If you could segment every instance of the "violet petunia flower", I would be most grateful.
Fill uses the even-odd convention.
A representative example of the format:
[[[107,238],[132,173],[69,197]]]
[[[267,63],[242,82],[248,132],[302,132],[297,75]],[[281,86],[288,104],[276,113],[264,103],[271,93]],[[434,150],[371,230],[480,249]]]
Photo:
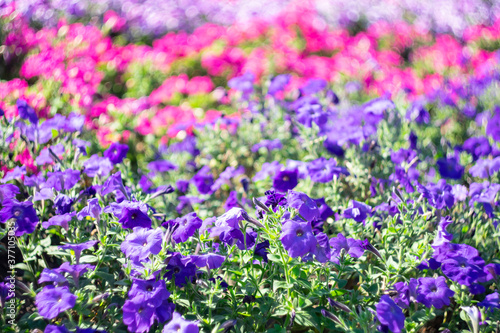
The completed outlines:
[[[418,278],[418,291],[417,301],[423,304],[430,309],[433,305],[436,309],[440,309],[444,306],[450,306],[450,298],[454,296],[455,292],[450,289],[449,288],[444,277],[440,276],[436,278],[428,277],[424,277]]]
[[[353,200],[351,200],[351,201],[348,208],[344,210],[343,214],[345,218],[349,218],[353,219],[357,222],[364,222],[367,217],[371,215],[372,211],[372,207],[364,203]]]
[[[32,107],[28,105],[27,101],[26,101],[22,99],[19,99],[16,101],[16,105],[20,118],[28,120],[34,125],[38,124],[39,120],[37,115],[35,111]]]
[[[292,220],[289,220],[284,223],[281,234],[280,239],[285,249],[287,250],[290,257],[294,258],[303,256],[311,252],[315,253],[317,241],[313,233],[311,225],[309,222],[300,222]]]
[[[153,278],[148,280],[137,279],[133,279],[133,282],[128,294],[129,298],[142,303],[148,303],[156,308],[162,304],[164,300],[169,299],[170,293],[166,287],[165,281],[161,279],[157,281]]]
[[[121,163],[126,156],[129,150],[129,146],[125,144],[121,144],[117,142],[113,142],[107,150],[103,153],[104,157],[107,157],[113,164],[117,164]]]
[[[76,263],[78,264],[80,260],[81,252],[87,249],[89,249],[95,246],[98,242],[97,240],[91,240],[86,242],[77,244],[67,244],[59,246],[58,248],[64,250],[69,250],[73,251],[75,255]]]
[[[155,307],[149,303],[145,303],[140,300],[129,299],[125,301],[125,302],[122,308],[123,310],[123,322],[127,327],[129,331],[133,332],[142,333],[148,331],[153,324],[155,317],[154,315],[155,311]]]
[[[376,311],[377,317],[381,324],[387,326],[391,332],[396,333],[400,333],[404,328],[405,316],[402,311],[388,295],[382,295],[380,301],[376,306]]]
[[[70,292],[68,287],[61,287],[45,286],[41,292],[36,295],[35,303],[38,309],[39,314],[43,317],[49,319],[53,319],[57,317],[61,312],[71,309],[75,306],[77,297]]]
[[[417,183],[417,188],[424,198],[428,199],[429,204],[433,207],[437,209],[442,209],[446,207],[451,209],[454,204],[454,197],[452,194],[452,187],[446,183],[446,180],[442,179],[436,184],[429,183],[425,188],[422,184]]]
[[[157,255],[161,251],[162,247],[163,233],[161,229],[150,229],[138,227],[134,227],[132,233],[126,236],[120,247],[125,256],[135,261],[141,261],[147,258],[151,254]]]
[[[111,161],[106,157],[100,157],[94,154],[87,160],[83,163],[84,171],[87,175],[87,176],[92,178],[96,176],[103,177],[107,177],[113,168]]]
[[[188,238],[194,235],[195,232],[200,228],[202,224],[202,220],[201,220],[194,211],[184,216],[171,221],[168,221],[167,224],[171,225],[175,228],[172,234],[172,238],[175,242],[180,243],[186,242]]]
[[[208,194],[212,193],[211,188],[214,183],[214,180],[209,167],[208,166],[204,166],[199,170],[191,180],[201,194]]]
[[[298,182],[298,171],[297,169],[289,170],[285,169],[277,172],[273,179],[273,187],[277,190],[283,192],[287,192],[285,191],[291,190],[297,186]]]
[[[295,191],[288,191],[287,198],[287,207],[295,208],[298,212],[302,218],[303,218],[307,221],[311,221],[314,219],[320,218],[320,212],[316,203],[316,202],[304,193]]]
[[[279,92],[284,90],[284,89],[289,83],[291,79],[291,75],[289,74],[281,74],[276,76],[272,79],[268,89],[268,94],[274,96]]]
[[[190,262],[186,263],[183,262],[183,257],[178,253],[174,253],[170,259],[166,268],[165,278],[169,280],[175,277],[175,284],[177,287],[181,287],[188,283],[186,281],[193,281],[197,274],[196,265]]]
[[[188,333],[198,333],[199,331],[198,322],[194,322],[190,321],[184,319],[180,313],[174,312],[172,319],[163,329],[162,333],[175,333],[179,332]]]
[[[327,160],[323,157],[315,160],[308,163],[307,169],[312,181],[322,183],[327,183],[333,181],[334,176],[338,177],[342,174],[347,175],[350,173],[346,169],[338,166],[336,160],[332,158]]]
[[[13,198],[4,200],[2,209],[0,211],[0,220],[3,224],[12,218],[15,222],[15,236],[19,237],[25,234],[29,234],[33,233],[39,223],[39,219],[34,208],[33,207],[33,203],[29,201],[19,202]]]
[[[331,253],[330,260],[335,263],[339,265],[339,259],[342,249],[353,258],[358,258],[363,255],[365,250],[362,246],[362,241],[351,238],[346,238],[343,234],[339,233],[336,237],[332,237],[329,241],[331,248]]]

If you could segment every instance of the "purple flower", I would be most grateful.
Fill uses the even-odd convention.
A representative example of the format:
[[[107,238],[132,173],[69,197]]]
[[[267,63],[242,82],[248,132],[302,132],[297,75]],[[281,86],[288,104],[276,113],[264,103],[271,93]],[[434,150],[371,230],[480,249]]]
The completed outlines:
[[[76,287],[78,288],[79,284],[79,278],[86,272],[90,270],[94,270],[95,266],[88,264],[82,264],[72,265],[68,263],[70,262],[64,262],[57,270],[58,272],[62,272],[70,274],[72,277]]]
[[[349,174],[346,169],[341,167],[337,167],[337,162],[332,158],[327,160],[323,157],[315,160],[308,163],[307,169],[312,181],[322,183],[327,183],[333,181],[334,176],[338,177],[342,174],[347,175]]]
[[[4,223],[13,218],[15,222],[15,236],[19,237],[25,234],[31,234],[35,230],[38,223],[39,219],[34,208],[33,207],[33,203],[28,201],[23,202],[19,202],[14,199],[6,199],[3,203],[3,207],[0,211],[0,221]]]
[[[227,211],[235,207],[240,207],[240,205],[238,199],[238,193],[235,191],[231,191],[225,203],[224,204],[224,209]]]
[[[153,324],[155,319],[154,315],[155,311],[155,307],[149,303],[145,303],[140,300],[133,299],[129,299],[124,302],[123,309],[123,323],[127,326],[129,331],[134,332],[140,333],[148,331]]]
[[[55,162],[54,158],[50,153],[49,149],[45,147],[39,154],[35,160],[35,161],[37,165],[42,165],[51,163]],[[64,147],[61,143],[51,147],[50,148],[55,155],[59,156],[63,154],[64,152]]]
[[[100,157],[94,154],[87,160],[83,163],[84,171],[87,175],[87,176],[92,178],[96,176],[103,177],[107,177],[113,168],[111,161],[106,157]]]
[[[128,294],[129,298],[140,303],[148,303],[156,308],[162,304],[164,300],[168,299],[171,293],[166,289],[166,285],[164,280],[160,280],[156,281],[154,278],[148,280],[134,279],[130,290]]]
[[[181,287],[188,283],[186,281],[193,281],[197,274],[196,265],[190,262],[186,263],[183,262],[182,257],[179,253],[174,253],[170,259],[166,268],[166,272],[165,277],[169,280],[175,277],[175,284],[177,287]]]
[[[437,163],[438,169],[440,174],[442,177],[451,179],[460,180],[462,177],[464,170],[463,166],[460,165],[458,160],[456,158],[452,158],[446,159],[442,158],[437,161]]]
[[[3,184],[5,185],[0,185],[0,204],[1,204],[7,199],[15,199],[16,195],[20,192],[18,187],[12,184]],[[26,186],[26,181],[25,184]]]
[[[129,258],[135,261],[141,261],[147,258],[151,254],[157,254],[161,251],[162,247],[163,232],[159,229],[149,229],[138,227],[134,227],[132,233],[126,236],[125,240],[121,244],[120,248],[125,255]]]
[[[366,204],[353,200],[351,200],[351,201],[348,208],[344,210],[344,217],[353,219],[357,222],[364,222],[366,218],[370,215],[372,211],[372,207]]]
[[[283,192],[287,192],[285,191],[291,190],[297,186],[298,182],[298,171],[297,169],[289,170],[285,169],[285,170],[278,171],[274,177],[273,182],[273,187],[277,190]]]
[[[489,143],[489,140],[485,137],[474,137],[466,140],[463,145],[463,149],[468,152],[473,156],[474,160],[476,160],[480,157],[489,155],[490,154],[492,149]]]
[[[311,221],[320,217],[320,212],[316,203],[316,202],[304,193],[295,191],[289,191],[287,197],[287,206],[293,208],[297,209],[301,217],[307,221]]]
[[[405,317],[402,311],[388,295],[382,295],[380,301],[376,306],[376,313],[378,319],[382,325],[388,326],[389,330],[395,333],[401,332],[404,327]]]
[[[336,237],[332,237],[329,242],[331,249],[331,255],[330,260],[335,263],[339,265],[339,259],[342,249],[353,258],[358,258],[363,255],[365,250],[363,249],[361,241],[351,238],[346,238],[343,234],[339,233]]]
[[[473,206],[474,202],[482,203],[485,210],[492,219],[493,215],[493,211],[492,204],[494,204],[495,197],[500,189],[500,184],[491,184],[487,181],[482,183],[471,183],[469,190],[469,195],[471,198],[468,205]]]
[[[70,213],[73,204],[73,200],[69,197],[66,195],[62,194],[58,194],[54,200],[54,204],[53,206],[56,213],[57,214],[65,214]]]
[[[198,325],[197,322],[194,322],[186,320],[178,313],[174,311],[172,319],[163,329],[162,333],[176,333],[180,332],[185,333],[198,333],[199,331]]]
[[[402,282],[398,282],[394,284],[394,288],[397,293],[397,296],[395,296],[394,300],[399,307],[404,308],[408,308],[411,302],[416,302],[417,298],[417,289],[418,283],[417,279],[412,278],[408,283]]]
[[[214,192],[218,190],[223,184],[230,185],[231,183],[231,179],[240,175],[244,174],[244,170],[245,171],[243,166],[236,168],[229,166],[223,171],[215,181],[211,187],[211,192]]]
[[[417,301],[423,304],[430,309],[433,306],[438,309],[440,309],[444,306],[450,306],[450,297],[453,297],[455,293],[450,289],[449,289],[445,278],[441,276],[434,278],[428,277],[423,277],[418,279],[418,292]]]
[[[39,284],[47,282],[51,282],[55,285],[57,286],[68,285],[68,281],[67,280],[64,276],[60,274],[58,270],[44,268],[42,272],[38,281]]]
[[[176,186],[178,191],[182,193],[184,193],[188,192],[189,188],[189,181],[180,179],[182,180],[180,180],[176,181]]]
[[[26,173],[26,166],[18,167],[17,165],[15,168],[4,174],[4,176],[1,182],[4,183],[11,180],[21,178],[21,176],[25,175]]]
[[[266,163],[268,162],[262,164],[261,171],[257,172],[253,178],[251,179],[255,182],[266,179],[267,178],[273,175],[277,172],[282,168],[282,166],[278,161],[274,161],[270,163]]]
[[[167,172],[173,170],[177,170],[178,168],[176,165],[166,160],[157,160],[159,161],[150,162],[148,165],[148,169],[152,171],[153,172],[158,173]]]
[[[276,76],[272,79],[268,89],[268,94],[273,96],[277,93],[284,90],[284,89],[289,83],[291,79],[291,75],[289,74],[282,74]]]
[[[198,190],[201,194],[207,194],[211,193],[211,188],[214,183],[214,180],[209,167],[205,166],[200,169],[192,179],[192,181],[197,188]]]
[[[441,262],[441,269],[447,277],[454,281],[467,286],[470,286],[479,279],[485,277],[486,275],[483,270],[484,266],[484,260],[479,256],[479,252],[471,246],[464,244],[453,244],[449,243],[437,248],[434,256],[437,261]]]
[[[327,81],[323,79],[317,78],[310,78],[300,89],[300,91],[302,95],[310,95],[318,92],[326,88],[327,84]]]
[[[59,249],[66,250],[71,250],[74,252],[77,264],[79,263],[81,252],[87,249],[89,249],[95,246],[95,245],[99,242],[95,240],[91,240],[86,242],[78,244],[67,244],[59,246]]]
[[[486,265],[483,270],[486,274],[485,281],[497,280],[500,275],[500,264],[491,263],[487,265]]]
[[[46,229],[47,229],[51,226],[59,226],[67,230],[69,229],[69,223],[74,215],[76,214],[74,212],[61,215],[56,215],[52,217],[47,221],[42,222],[42,227]]]
[[[194,211],[184,216],[168,222],[168,224],[172,225],[175,229],[172,234],[172,238],[175,242],[180,243],[186,242],[188,238],[194,235],[195,231],[199,229],[202,225],[202,221]]]
[[[500,308],[500,297],[498,292],[495,292],[491,294],[486,296],[484,300],[482,302],[478,303],[479,306],[484,307],[489,310],[493,312],[494,308]]]
[[[61,287],[45,286],[41,292],[36,295],[35,303],[38,309],[39,314],[43,317],[49,319],[53,319],[57,317],[61,312],[71,309],[75,306],[77,297],[75,295],[71,294],[68,287]]]
[[[315,252],[316,246],[317,241],[312,231],[311,224],[308,222],[300,222],[291,220],[287,220],[283,226],[281,236],[280,238],[282,242],[284,247],[288,252],[289,256],[293,258],[304,256],[310,252]]]
[[[442,179],[436,184],[429,183],[426,188],[418,183],[417,182],[417,187],[419,191],[429,202],[431,206],[437,209],[442,209],[446,207],[452,209],[454,202],[454,197],[451,192],[452,192],[452,187],[446,183],[446,180]]]
[[[91,146],[91,143],[83,140],[76,138],[72,141],[72,143],[78,150],[82,155],[87,156],[87,148]]]
[[[487,135],[492,137],[495,141],[500,141],[500,109],[497,105],[497,107],[495,107],[494,114],[488,121],[486,129],[486,133]]]
[[[322,106],[320,104],[312,103],[306,103],[297,109],[297,121],[307,127],[312,127],[312,123],[316,123],[320,128],[327,123],[328,119],[328,114],[324,111]]]
[[[34,109],[30,106],[28,104],[25,100],[19,98],[16,102],[17,109],[19,114],[20,118],[27,120],[28,120],[33,124],[37,124],[39,120],[37,115]]]
[[[433,247],[437,247],[441,246],[446,243],[448,243],[453,239],[453,235],[447,232],[446,227],[447,229],[448,225],[452,224],[453,222],[449,216],[445,216],[447,217],[442,217],[438,226],[437,233],[437,234],[432,244]]]
[[[110,146],[104,153],[103,155],[109,159],[113,164],[117,164],[121,163],[126,156],[128,152],[129,148],[127,144],[121,144],[117,142],[113,142]]]
[[[93,199],[88,200],[88,205],[85,207],[77,214],[78,220],[83,220],[83,218],[89,216],[99,221],[102,210],[102,209],[99,204],[99,200],[97,198],[93,198]]]
[[[80,180],[80,171],[76,170],[68,169],[64,171],[52,172],[48,172],[47,180],[44,186],[47,187],[52,187],[58,191],[67,190],[72,189]]]
[[[418,124],[428,124],[430,121],[430,115],[426,109],[423,106],[421,102],[414,102],[409,108],[406,114],[406,119],[410,121],[414,121]]]
[[[272,140],[263,140],[256,144],[252,146],[251,151],[254,152],[258,152],[260,148],[265,148],[269,151],[282,149],[283,147],[282,143],[281,143],[280,139],[274,139]]]
[[[47,325],[44,331],[44,333],[69,333],[68,329],[63,325],[62,326],[58,326],[49,324],[50,325]]]
[[[210,269],[215,269],[221,267],[224,261],[225,261],[225,257],[221,255],[219,255],[212,253],[206,253],[208,254],[198,255],[190,255],[189,257],[185,257],[180,260],[185,264],[192,263],[194,263],[197,267],[201,268],[209,266],[207,267]]]
[[[326,204],[325,198],[319,198],[317,199],[313,199],[318,207],[319,213],[321,220],[326,221],[328,217],[332,216],[334,213],[332,209]]]
[[[483,178],[483,179],[488,178],[496,173],[500,170],[500,157],[496,157],[496,158],[492,160],[486,159],[481,159],[475,162],[477,163],[469,169],[469,173],[474,177]]]
[[[327,235],[322,232],[320,232],[315,235],[317,241],[316,246],[314,253],[313,253],[315,257],[319,262],[324,263],[331,258],[331,251],[329,243],[329,239]]]
[[[139,203],[132,202],[128,202],[124,204],[124,205],[121,211],[120,217],[118,222],[121,223],[123,228],[127,228],[131,229],[136,227],[151,228],[152,222],[150,218],[147,214],[147,210],[144,206]]]
[[[242,92],[244,96],[247,96],[253,92],[254,88],[253,83],[255,79],[255,75],[254,74],[250,72],[246,72],[244,75],[230,79],[228,82],[228,86],[231,88]]]

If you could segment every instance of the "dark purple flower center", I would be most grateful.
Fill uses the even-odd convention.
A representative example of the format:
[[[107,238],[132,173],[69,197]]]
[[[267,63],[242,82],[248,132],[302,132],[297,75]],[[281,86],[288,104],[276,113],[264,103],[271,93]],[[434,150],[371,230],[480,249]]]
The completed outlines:
[[[299,229],[296,231],[296,235],[299,237],[302,237],[304,234],[303,230]]]
[[[143,244],[143,246],[147,246],[149,244],[145,241]]]
[[[180,268],[179,267],[175,267],[173,271],[173,272],[177,274],[178,273],[180,272]]]
[[[131,219],[134,220],[136,219],[137,215],[137,213],[133,213],[131,216]]]
[[[284,180],[282,181],[289,181],[290,180],[289,176],[285,175],[285,177],[284,175],[282,179]]]
[[[435,292],[437,291],[437,287],[436,286],[432,286],[430,289],[430,291],[434,293]]]
[[[146,289],[146,291],[151,292],[153,290],[153,286],[149,285],[148,285]]]
[[[17,209],[14,209],[13,215],[16,217],[19,217],[22,213],[21,209],[15,208]]]
[[[141,307],[138,309],[138,313],[142,313],[143,309],[143,307]]]

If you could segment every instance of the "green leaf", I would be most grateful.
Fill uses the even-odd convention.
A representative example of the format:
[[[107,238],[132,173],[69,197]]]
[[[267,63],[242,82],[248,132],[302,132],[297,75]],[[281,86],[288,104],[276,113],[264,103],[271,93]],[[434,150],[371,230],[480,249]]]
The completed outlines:
[[[293,288],[293,284],[289,284],[284,281],[275,280],[274,282],[273,280],[273,292],[276,292],[276,290],[281,289],[289,289]]]

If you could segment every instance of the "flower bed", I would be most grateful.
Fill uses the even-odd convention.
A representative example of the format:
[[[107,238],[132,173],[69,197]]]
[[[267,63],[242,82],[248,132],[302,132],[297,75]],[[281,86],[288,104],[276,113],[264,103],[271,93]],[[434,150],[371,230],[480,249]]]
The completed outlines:
[[[220,20],[206,16],[207,24],[195,21],[172,28],[149,26],[137,34],[139,18],[89,7],[79,14],[63,7],[61,21],[39,19],[53,3],[25,6],[27,2],[17,1],[2,7],[1,30],[0,139],[0,258],[0,321],[3,332],[288,332],[496,332],[499,326],[500,238],[498,201],[500,160],[499,21],[481,16],[480,24],[467,24],[463,16],[459,27],[421,24],[426,16],[411,6],[403,8],[422,20],[409,23],[403,14],[352,23],[333,17],[321,3],[291,2],[281,11],[263,13],[252,18]],[[119,1],[101,5],[114,11]]]

